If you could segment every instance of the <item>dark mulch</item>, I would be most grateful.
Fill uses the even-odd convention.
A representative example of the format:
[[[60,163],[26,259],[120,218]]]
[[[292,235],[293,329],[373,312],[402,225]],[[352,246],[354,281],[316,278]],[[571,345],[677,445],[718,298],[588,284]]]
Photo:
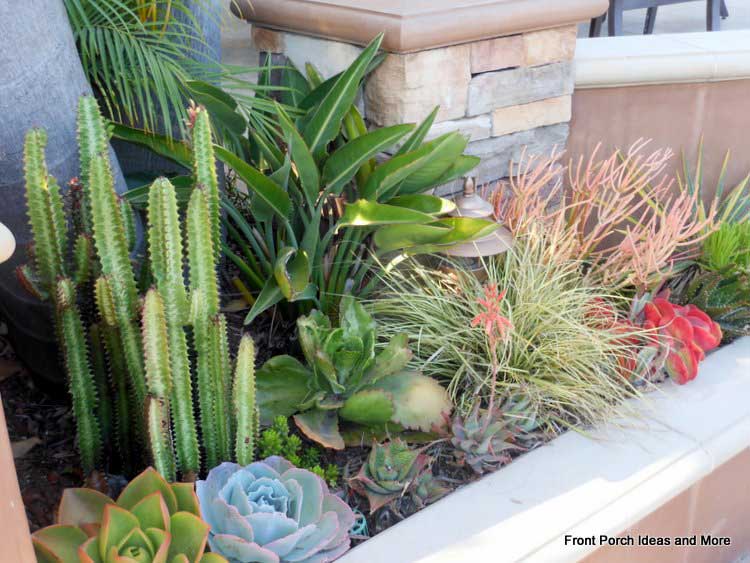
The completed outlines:
[[[7,421],[9,435],[14,448],[31,443],[21,441],[37,438],[41,441],[20,457],[14,459],[23,499],[32,532],[53,523],[58,504],[64,488],[81,486],[84,480],[74,442],[75,426],[67,394],[64,389],[44,388],[37,383],[19,363],[15,362],[8,348],[0,338],[0,350],[6,350],[0,357],[6,369],[0,385],[0,394]]]

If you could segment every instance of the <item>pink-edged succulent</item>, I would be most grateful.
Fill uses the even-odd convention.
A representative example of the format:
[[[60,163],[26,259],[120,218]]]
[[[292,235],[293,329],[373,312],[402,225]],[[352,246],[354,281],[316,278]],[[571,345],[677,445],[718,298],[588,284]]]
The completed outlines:
[[[59,507],[57,519],[58,524],[41,529],[32,535],[37,561],[41,563],[227,563],[219,554],[204,552],[210,526],[200,518],[198,501],[192,483],[180,483],[170,484],[152,468],[148,468],[128,484],[116,501],[94,489],[80,488],[67,489],[64,493]]]
[[[677,384],[684,384],[694,379],[697,375],[699,363],[704,359],[707,352],[716,348],[721,343],[722,333],[720,326],[698,307],[690,304],[682,306],[670,302],[667,293],[645,303],[637,317],[644,328],[652,330],[654,335],[647,347],[651,351],[655,359],[648,364],[651,371],[664,369]]]

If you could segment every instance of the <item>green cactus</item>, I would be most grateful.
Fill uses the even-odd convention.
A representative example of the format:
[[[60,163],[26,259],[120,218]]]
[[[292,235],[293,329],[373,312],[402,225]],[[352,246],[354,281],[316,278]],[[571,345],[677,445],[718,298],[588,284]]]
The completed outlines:
[[[135,435],[140,436],[144,435],[142,418],[132,416],[131,399],[132,391],[128,386],[128,377],[122,344],[117,328],[113,325],[109,326],[105,324],[101,328],[107,356],[114,397],[114,419],[113,424],[115,432],[115,445],[126,468],[130,467],[132,456],[131,431],[131,424],[135,425],[136,430]]]
[[[82,286],[90,281],[93,271],[92,263],[94,258],[94,252],[91,238],[87,235],[81,233],[76,239],[73,250],[74,272],[73,278],[77,286]]]
[[[73,407],[77,429],[77,441],[84,470],[89,471],[93,469],[101,453],[101,436],[95,412],[97,397],[92,373],[87,353],[88,349],[83,325],[77,308],[74,284],[67,278],[62,278],[58,281],[55,299],[63,350],[69,381],[69,387],[73,402]]]
[[[149,197],[148,220],[149,226],[148,235],[151,266],[157,287],[164,300],[169,349],[169,362],[173,380],[172,403],[172,420],[175,432],[178,465],[183,474],[196,475],[200,468],[197,430],[193,410],[191,371],[186,336],[183,328],[187,321],[187,298],[183,279],[184,259],[176,195],[174,188],[167,179],[161,178],[152,185]]]
[[[35,244],[34,252],[38,277],[44,290],[51,296],[55,291],[57,277],[65,275],[64,249],[67,243],[66,232],[60,228],[64,223],[62,203],[57,183],[48,176],[44,153],[47,140],[46,131],[33,129],[27,133],[24,146],[24,155],[27,205],[30,222]]]
[[[117,323],[123,343],[127,367],[138,405],[145,405],[146,388],[143,361],[143,354],[136,324],[138,298],[133,270],[128,253],[126,236],[120,213],[109,163],[105,155],[101,154],[92,158],[90,165],[90,184],[94,238],[103,274],[109,278]]]
[[[169,480],[174,480],[176,471],[171,431],[169,398],[172,392],[172,384],[166,320],[164,303],[157,289],[150,289],[146,295],[143,310],[143,341],[148,395],[147,400],[147,428],[152,457],[157,470]]]
[[[252,463],[255,459],[255,451],[259,430],[258,410],[256,404],[255,375],[255,349],[252,337],[245,335],[240,342],[235,370],[232,399],[236,424],[235,454],[237,463],[244,466]]]
[[[206,190],[208,199],[212,241],[214,252],[214,262],[218,262],[221,250],[220,203],[220,198],[211,131],[211,126],[208,112],[202,107],[198,106],[190,110],[193,123],[192,130],[192,138],[194,165],[194,174],[197,186],[201,186]]]
[[[109,382],[104,337],[102,329],[98,323],[94,323],[89,328],[89,334],[91,357],[91,361],[98,403],[96,411],[101,431],[101,436],[106,444],[113,431],[113,410]]]
[[[93,223],[91,215],[91,208],[90,191],[86,188],[90,187],[90,169],[92,159],[108,151],[108,135],[101,117],[96,99],[92,96],[82,96],[79,100],[77,119],[77,133],[79,149],[80,177],[81,184],[84,188],[82,192],[80,216],[83,230],[88,234],[93,233]]]

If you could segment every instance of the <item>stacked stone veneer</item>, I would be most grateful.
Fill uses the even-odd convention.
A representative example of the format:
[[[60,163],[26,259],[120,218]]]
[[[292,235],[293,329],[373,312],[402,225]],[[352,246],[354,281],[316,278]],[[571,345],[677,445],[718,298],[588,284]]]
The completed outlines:
[[[471,139],[467,153],[482,157],[482,162],[474,173],[480,183],[507,177],[510,161],[518,159],[525,146],[531,154],[549,153],[555,148],[563,149],[567,141],[574,85],[573,60],[576,42],[576,27],[574,25],[405,54],[390,54],[367,80],[361,106],[368,124],[381,126],[421,121],[439,104],[440,109],[429,138],[457,130]],[[264,61],[270,54],[275,62],[283,56],[301,69],[309,61],[327,78],[347,67],[361,51],[360,47],[345,43],[254,27],[253,40]]]

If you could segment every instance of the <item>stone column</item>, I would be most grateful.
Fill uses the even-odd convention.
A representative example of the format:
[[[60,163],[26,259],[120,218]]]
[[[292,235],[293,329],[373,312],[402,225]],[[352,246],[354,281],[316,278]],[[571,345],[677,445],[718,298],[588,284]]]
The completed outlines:
[[[440,110],[428,138],[458,130],[471,140],[467,152],[483,159],[474,173],[480,184],[507,177],[510,160],[517,160],[525,146],[529,153],[541,154],[564,149],[568,136],[574,81],[573,59],[576,45],[576,23],[606,9],[606,0],[567,0],[565,9],[547,0],[462,1],[460,8],[451,0],[434,0],[429,8],[405,7],[386,1],[362,0],[355,9],[345,0],[326,2],[326,22],[317,17],[321,4],[296,0],[253,0],[249,20],[253,21],[253,40],[262,57],[284,57],[300,69],[309,61],[327,78],[344,69],[351,63],[371,37],[365,34],[379,25],[387,32],[383,45],[389,55],[367,80],[363,97],[363,109],[367,124],[381,126],[421,121],[439,104]],[[363,17],[353,29],[337,23],[354,21],[352,11]],[[291,16],[297,29],[289,29]]]

